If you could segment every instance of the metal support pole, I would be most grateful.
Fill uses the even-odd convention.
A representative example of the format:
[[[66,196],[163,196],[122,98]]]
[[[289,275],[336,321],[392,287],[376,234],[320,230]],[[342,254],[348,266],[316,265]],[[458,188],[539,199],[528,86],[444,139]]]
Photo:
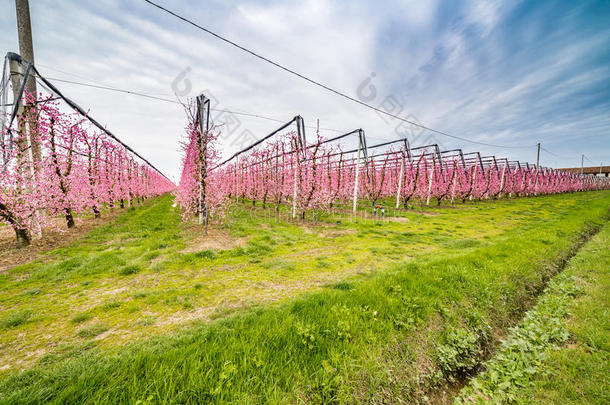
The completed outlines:
[[[292,215],[293,221],[296,217],[297,203],[298,181],[299,161],[299,151],[298,142],[300,142],[296,139],[294,140],[295,150],[295,163],[294,170],[293,193]]]
[[[29,171],[30,180],[36,179],[36,171],[34,159],[33,147],[29,133],[31,129],[26,119],[25,114],[26,109],[22,100],[24,83],[23,80],[26,80],[31,76],[27,74],[30,72],[31,65],[30,63],[23,79],[21,76],[22,71],[20,61],[15,58],[11,58],[9,64],[11,74],[10,75],[13,91],[13,99],[17,110],[13,112],[13,117],[20,116],[23,118],[19,124],[19,131],[20,137],[16,146],[19,149],[26,150],[26,161],[21,161],[17,162],[18,168],[22,175]],[[36,238],[42,238],[42,232],[40,224],[40,218],[41,214],[39,210],[35,210],[33,217],[33,231]],[[9,121],[8,126],[12,125]],[[31,184],[28,184],[28,190]]]
[[[430,201],[431,197],[432,186],[434,173],[435,165],[435,157],[433,156],[431,168],[430,167],[429,180],[428,189],[426,201],[426,205],[429,206]]]
[[[401,161],[400,170],[400,175],[399,175],[397,191],[396,196],[396,209],[398,209],[400,204],[400,198],[402,183],[405,167],[405,158],[404,153],[403,153]]]
[[[539,174],[540,168],[539,161],[540,163],[540,153],[541,145],[539,142],[537,145],[537,154],[535,178],[534,190],[534,194],[537,195],[538,183]]]
[[[451,205],[453,205],[454,204],[455,194],[457,183],[457,177],[458,171],[457,166],[457,162],[454,162],[454,167],[453,180],[451,198]]]
[[[306,141],[304,119],[300,116],[296,116],[295,119],[297,130],[297,139],[295,139],[295,147],[296,151],[295,156],[296,160],[295,165],[294,175],[293,192],[293,197],[292,218],[295,219],[296,217],[297,206],[298,188],[298,183],[299,179],[298,174],[300,167],[300,154],[301,150],[304,153],[306,149]]]
[[[357,210],[357,203],[358,189],[359,175],[361,160],[361,151],[363,147],[363,140],[362,129],[359,132],[359,141],[356,164],[355,181],[354,185],[353,198],[353,213],[355,214]]]
[[[507,167],[507,162],[505,162],[502,173],[501,177],[501,181],[499,193],[500,192],[501,194],[504,188],[505,179],[505,175]]]
[[[475,163],[473,169],[474,167],[474,170],[472,182],[472,189],[469,198],[469,200],[473,201],[473,196],[474,186],[476,185],[477,169],[477,163]],[[483,167],[480,154],[481,153],[477,152],[477,159],[483,171]]]
[[[198,125],[200,154],[199,164],[200,180],[199,211],[199,224],[205,223],[205,235],[208,234],[209,208],[207,202],[206,188],[207,174],[207,148],[209,125],[210,100],[202,94],[197,97],[197,109],[196,124]]]

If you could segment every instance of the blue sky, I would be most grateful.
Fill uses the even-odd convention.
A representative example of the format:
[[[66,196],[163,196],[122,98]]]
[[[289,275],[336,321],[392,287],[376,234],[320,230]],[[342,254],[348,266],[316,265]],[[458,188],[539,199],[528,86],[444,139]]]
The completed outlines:
[[[272,59],[356,97],[374,85],[375,97],[368,93],[371,104],[394,108],[400,115],[448,133],[485,143],[515,147],[510,149],[482,146],[439,136],[412,132],[414,144],[436,141],[448,149],[454,147],[534,162],[537,141],[543,145],[542,164],[555,167],[578,166],[582,152],[596,164],[610,161],[610,1],[598,1],[333,1],[312,0],[235,2],[216,0],[201,2],[157,0],[161,4]],[[183,71],[192,85],[190,95],[206,90],[218,100],[218,107],[269,116],[286,121],[300,113],[308,124],[345,131],[362,127],[372,143],[396,138],[396,122],[390,122],[369,111],[265,64],[157,10],[141,0],[100,0],[88,2],[72,0],[31,0],[36,62],[45,76],[131,89],[174,98],[172,84]],[[58,87],[98,118],[102,123],[169,174],[178,176],[180,159],[179,147],[186,116],[179,105],[58,82]],[[0,0],[0,46],[4,51],[18,51],[13,0]],[[279,125],[271,121],[241,117],[241,126],[223,141],[226,154],[236,149],[232,137],[247,128],[259,137]],[[227,126],[227,114],[215,117]],[[336,132],[321,131],[329,137]]]

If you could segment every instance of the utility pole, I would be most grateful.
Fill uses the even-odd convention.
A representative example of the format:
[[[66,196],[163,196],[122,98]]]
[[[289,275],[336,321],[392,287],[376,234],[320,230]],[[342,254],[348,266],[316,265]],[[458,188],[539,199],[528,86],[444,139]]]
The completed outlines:
[[[581,161],[581,174],[580,172],[581,176],[582,176],[584,172],[584,154],[582,154]]]
[[[538,143],[537,146],[537,160],[536,167],[537,171],[539,169],[540,155],[541,143]]]
[[[15,0],[19,46],[20,54],[22,58],[34,65],[34,53],[32,36],[29,0]],[[38,168],[41,157],[41,147],[36,135],[38,131],[37,124],[34,122],[30,128],[29,138],[35,165]],[[26,84],[26,89],[30,95],[37,96],[36,81],[35,75],[33,74],[28,77]],[[32,109],[36,108],[36,104],[28,106]]]

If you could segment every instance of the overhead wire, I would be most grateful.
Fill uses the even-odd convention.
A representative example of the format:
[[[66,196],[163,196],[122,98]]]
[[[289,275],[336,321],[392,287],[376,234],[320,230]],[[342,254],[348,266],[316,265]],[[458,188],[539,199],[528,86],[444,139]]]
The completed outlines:
[[[53,78],[49,77],[46,79],[70,84],[94,88],[110,91],[113,91],[136,96],[162,101],[179,105],[183,105],[180,101],[145,93],[139,91],[123,89],[106,85],[91,83],[87,83],[71,80],[59,78]],[[222,113],[227,113],[254,118],[262,119],[275,122],[282,123],[286,121],[259,114],[237,111],[226,108],[212,108],[209,110]],[[313,129],[318,129],[324,131],[330,131],[340,133],[344,132],[338,129],[321,127],[319,128],[315,126],[308,125],[306,128]]]
[[[28,62],[28,69],[31,68],[36,75],[44,84],[45,89],[55,95],[62,98],[69,106],[78,112],[89,121],[108,136],[123,146],[123,147],[148,165],[169,181],[172,181],[153,164],[125,143],[104,127],[77,104],[63,95],[59,89],[57,88],[43,76],[40,73],[34,65]]]
[[[150,0],[143,0],[147,3],[171,15],[176,18],[205,32],[224,42],[229,44],[257,58],[321,88],[360,105],[377,112],[393,118],[443,136],[471,143],[490,147],[510,149],[519,149],[528,148],[531,146],[512,146],[500,145],[476,141],[466,138],[450,134],[446,132],[434,129],[416,122],[396,115],[357,99],[318,81],[310,78],[245,47],[190,20]]]
[[[183,105],[180,101],[145,93],[140,91],[124,89],[112,86],[94,83],[87,83],[71,80],[59,78],[52,78],[48,77],[47,79],[82,86],[117,92],[166,102],[179,105]],[[283,123],[286,121],[259,114],[233,110],[228,108],[212,108],[209,110],[221,113],[227,113],[242,116],[266,120],[279,123]],[[341,133],[345,132],[334,128],[320,127],[309,125],[304,126],[309,129],[314,129],[322,131],[330,131],[338,133]],[[381,138],[368,135],[369,139],[385,140],[387,138]],[[56,70],[65,74],[69,74],[67,72],[56,69]],[[488,146],[495,146],[490,144],[485,144]],[[526,146],[524,148],[528,148],[531,146]]]
[[[590,159],[585,155],[583,153],[584,158],[592,164],[596,165],[596,163]]]

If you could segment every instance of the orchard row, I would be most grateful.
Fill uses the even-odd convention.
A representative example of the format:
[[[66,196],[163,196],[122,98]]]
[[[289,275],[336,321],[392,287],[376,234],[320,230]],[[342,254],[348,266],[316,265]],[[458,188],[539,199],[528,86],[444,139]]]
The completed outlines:
[[[51,96],[34,103],[31,99],[17,116],[14,128],[5,130],[2,148],[2,166],[0,170],[0,221],[12,227],[17,235],[18,245],[28,245],[33,234],[40,234],[42,228],[48,225],[49,218],[62,216],[68,228],[73,227],[75,214],[89,213],[99,217],[102,210],[109,207],[128,205],[151,196],[171,191],[176,186],[149,166],[141,162],[122,145],[102,131],[92,129],[87,119],[78,113],[66,113],[59,109],[59,102]]]
[[[372,147],[366,155],[364,148],[343,152],[341,147],[319,137],[314,144],[304,146],[297,133],[292,132],[251,150],[220,166],[215,146],[217,136],[212,129],[202,135],[195,124],[189,128],[188,142],[184,145],[185,155],[181,180],[176,193],[186,219],[195,215],[214,215],[222,217],[225,209],[232,197],[251,200],[253,204],[260,202],[263,206],[272,205],[278,211],[282,203],[292,205],[293,216],[304,218],[307,211],[328,210],[338,205],[351,206],[356,210],[358,200],[365,200],[373,206],[389,199],[393,205],[407,207],[410,202],[429,205],[433,201],[440,205],[443,200],[449,202],[572,192],[610,188],[610,183],[607,178],[580,175],[492,157],[483,157],[478,153],[463,154],[460,150],[442,152],[434,145],[410,149],[407,143],[378,152]]]

